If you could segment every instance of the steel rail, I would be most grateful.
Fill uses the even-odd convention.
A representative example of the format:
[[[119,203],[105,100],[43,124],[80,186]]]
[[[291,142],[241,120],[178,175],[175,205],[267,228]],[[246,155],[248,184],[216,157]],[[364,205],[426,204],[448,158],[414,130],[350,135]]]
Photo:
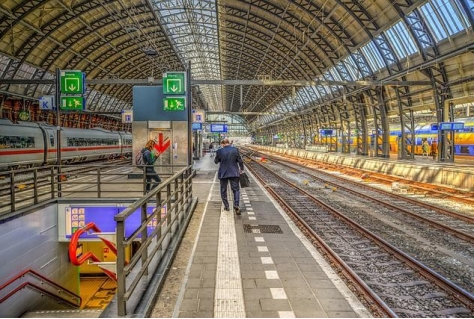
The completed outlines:
[[[265,188],[278,202],[296,223],[303,232],[310,235],[311,242],[314,244],[316,242],[323,255],[329,259],[330,264],[337,268],[338,272],[351,284],[355,286],[354,288],[368,303],[374,312],[381,313],[380,317],[384,317],[399,318],[396,314],[353,270],[345,263],[303,219],[285,202],[271,186],[269,186],[251,166],[246,166]],[[294,185],[289,184],[290,187],[294,187]]]
[[[259,166],[278,180],[286,185],[295,189],[307,196],[316,204],[323,207],[332,213],[378,245],[402,262],[448,293],[454,298],[458,300],[474,312],[474,295],[468,292],[440,275],[389,243],[353,221],[337,210],[325,204],[306,191],[287,181],[280,176],[254,160],[251,161]],[[272,193],[276,192],[272,187],[259,178],[264,183],[267,190],[272,189]],[[254,175],[258,176],[255,170],[251,169],[251,170]],[[287,206],[287,203],[282,202]]]
[[[469,216],[455,212],[436,206],[426,203],[407,197],[391,193],[366,185],[362,185],[358,184],[346,179],[333,175],[328,174],[321,170],[317,170],[322,174],[337,179],[342,180],[346,183],[352,183],[353,185],[357,185],[357,187],[364,187],[388,196],[392,196],[403,200],[423,207],[429,209],[433,210],[450,217],[457,218],[470,224],[474,224],[474,217]],[[281,159],[274,156],[265,154],[267,158],[271,159],[279,164],[290,168],[295,170],[295,168],[287,164],[282,162]],[[453,196],[454,199],[459,200],[466,199],[468,203],[474,205],[474,200],[469,199],[456,196]],[[306,162],[314,164],[314,161],[308,160],[303,160],[299,159],[299,162]],[[304,172],[304,173],[309,175],[320,180],[322,179],[310,173]],[[370,174],[372,178],[373,172],[362,171],[362,172]],[[445,195],[447,194],[434,190],[432,192],[437,192]],[[293,163],[291,164],[301,166],[301,164],[297,163]],[[390,181],[379,177],[375,177],[386,181]],[[323,181],[326,183],[331,184],[331,182]],[[353,191],[350,189],[344,188],[349,191]],[[303,166],[306,168],[311,168],[307,166]],[[333,184],[339,187],[341,185]],[[415,186],[418,188],[423,188],[419,186]],[[294,158],[293,155],[289,157]]]
[[[387,183],[397,182],[401,182],[411,186],[414,188],[418,189],[443,196],[447,196],[443,199],[454,199],[462,202],[467,204],[474,205],[474,192],[470,191],[462,191],[458,189],[454,189],[449,187],[438,185],[425,184],[402,178],[398,177],[394,177],[389,175],[385,175],[381,176],[381,174],[376,172],[359,169],[353,168],[355,167],[344,166],[345,169],[349,168],[356,171],[369,174],[371,178],[376,179],[383,181]],[[313,160],[300,158],[295,156],[286,154],[285,156],[288,158],[294,159],[299,162],[304,162],[316,164],[320,165],[333,166],[339,166],[341,165],[319,162]],[[459,192],[463,193],[463,197],[452,193],[455,192]],[[276,156],[261,152],[263,154],[268,157],[274,157]],[[442,190],[433,189],[432,187],[435,187]]]
[[[331,178],[334,178],[339,180],[345,184],[350,184],[357,187],[353,189],[343,185],[334,183],[312,174],[298,169],[301,173],[307,174],[320,181],[326,184],[328,184],[358,196],[377,203],[384,206],[403,213],[411,217],[427,223],[439,229],[447,232],[461,239],[474,244],[474,235],[467,234],[458,230],[412,212],[406,209],[399,207],[357,191],[357,189],[362,187],[390,197],[398,198],[401,200],[406,200],[406,197],[390,193],[365,185],[360,185],[349,180],[338,177],[339,176],[330,175]],[[434,210],[445,215],[457,218],[461,216],[468,220],[469,223],[474,223],[474,219],[467,216],[448,211],[441,208],[429,205],[422,205],[422,203],[414,200],[408,201],[425,208],[433,207]],[[296,168],[288,165],[277,160],[272,160],[280,165],[285,166],[294,170],[298,170]],[[321,174],[330,176],[328,174],[320,171]]]

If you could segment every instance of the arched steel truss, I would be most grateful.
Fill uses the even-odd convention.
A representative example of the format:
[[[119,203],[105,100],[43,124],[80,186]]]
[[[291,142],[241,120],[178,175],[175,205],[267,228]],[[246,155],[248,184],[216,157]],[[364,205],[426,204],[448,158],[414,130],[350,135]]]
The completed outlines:
[[[368,136],[373,134],[375,155],[385,157],[389,155],[388,136],[392,119],[401,126],[401,158],[414,158],[414,130],[418,112],[434,112],[433,122],[453,121],[455,101],[474,103],[473,31],[474,7],[472,0],[419,1],[403,0],[180,0],[4,0],[0,5],[0,79],[51,80],[55,69],[79,69],[86,72],[88,79],[110,79],[109,83],[88,85],[87,97],[88,110],[100,112],[120,111],[131,108],[132,85],[115,83],[113,79],[142,79],[152,76],[159,80],[164,71],[183,70],[190,61],[194,80],[315,80],[341,82],[359,80],[379,81],[379,85],[356,86],[346,85],[319,85],[303,87],[243,85],[202,85],[193,87],[193,107],[215,112],[236,112],[254,135],[270,140],[276,133],[290,138],[300,147],[311,144],[321,128],[335,128],[341,138],[341,151],[348,152],[351,137],[358,141],[357,153],[365,155],[369,152]],[[2,101],[11,98],[35,99],[39,96],[52,93],[53,85],[40,83],[12,84],[4,81],[0,86]],[[449,26],[440,22],[441,31],[434,30],[427,16],[427,8],[438,9],[443,5],[444,13],[457,15],[463,28],[442,38],[436,32],[448,32]],[[453,133],[439,135],[440,159],[450,161],[453,157]],[[422,86],[383,85],[384,80],[405,83],[423,80],[431,84]],[[409,52],[401,57],[400,48]],[[400,34],[411,39],[409,44]],[[402,33],[393,32],[397,27]]]

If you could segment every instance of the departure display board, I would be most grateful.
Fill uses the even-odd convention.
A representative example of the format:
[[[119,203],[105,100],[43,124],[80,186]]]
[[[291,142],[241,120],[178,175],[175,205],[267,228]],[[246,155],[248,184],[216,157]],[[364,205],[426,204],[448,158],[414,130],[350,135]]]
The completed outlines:
[[[116,223],[113,217],[123,211],[128,207],[106,206],[101,206],[71,205],[65,207],[65,238],[70,239],[75,231],[91,222],[95,223],[102,232],[116,232]],[[141,225],[141,209],[137,209],[131,216],[126,219],[125,224],[125,236],[128,237]],[[148,225],[147,230],[150,235],[157,225],[156,216]],[[87,233],[81,234],[81,239],[98,239],[97,235]],[[147,215],[154,213],[155,207],[147,207]],[[162,219],[166,216],[167,210],[165,206],[161,210]]]
[[[227,132],[227,125],[225,124],[211,124],[211,126],[210,131],[213,132]]]

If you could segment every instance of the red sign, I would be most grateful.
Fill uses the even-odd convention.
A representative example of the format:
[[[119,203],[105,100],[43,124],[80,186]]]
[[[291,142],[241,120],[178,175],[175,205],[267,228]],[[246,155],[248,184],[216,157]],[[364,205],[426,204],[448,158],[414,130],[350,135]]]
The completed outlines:
[[[164,139],[163,133],[158,133],[158,141],[155,140],[155,144],[154,147],[157,151],[160,155],[161,154],[167,149],[168,149],[171,143],[171,142],[168,136]]]

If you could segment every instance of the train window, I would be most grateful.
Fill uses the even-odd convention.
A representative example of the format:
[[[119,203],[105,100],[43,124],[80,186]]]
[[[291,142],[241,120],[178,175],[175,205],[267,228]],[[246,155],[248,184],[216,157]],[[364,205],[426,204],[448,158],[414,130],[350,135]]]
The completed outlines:
[[[50,140],[51,147],[52,146],[54,146],[54,138],[52,133],[49,134]]]
[[[34,137],[28,136],[0,136],[0,149],[5,148],[34,148],[35,146],[35,142]]]
[[[460,153],[463,154],[469,154],[469,146],[461,146],[460,149]]]

